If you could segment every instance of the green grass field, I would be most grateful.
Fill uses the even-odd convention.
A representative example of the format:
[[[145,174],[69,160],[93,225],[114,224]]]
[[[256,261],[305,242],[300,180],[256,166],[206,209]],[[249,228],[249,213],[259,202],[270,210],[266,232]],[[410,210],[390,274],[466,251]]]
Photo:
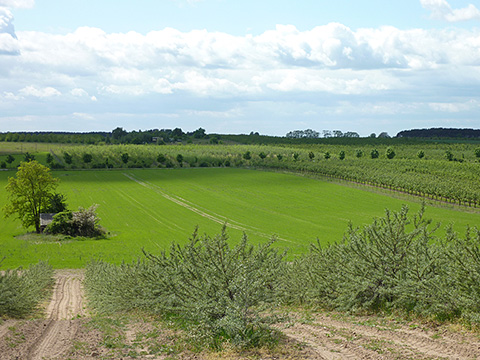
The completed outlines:
[[[291,255],[307,251],[309,244],[319,238],[322,243],[341,240],[350,220],[357,226],[371,223],[374,217],[383,215],[385,208],[399,210],[402,204],[408,204],[413,213],[420,209],[420,200],[403,200],[366,190],[290,174],[228,168],[192,169],[161,169],[97,171],[57,171],[52,174],[61,179],[59,191],[66,195],[68,204],[71,209],[99,204],[98,211],[103,226],[110,232],[109,238],[104,240],[45,241],[43,236],[28,236],[18,220],[2,218],[0,222],[0,258],[7,257],[0,267],[11,268],[36,263],[39,259],[46,260],[55,268],[80,268],[92,258],[99,258],[111,262],[129,261],[140,257],[142,248],[152,252],[167,249],[173,241],[185,243],[198,224],[201,233],[216,235],[225,221],[230,225],[229,233],[232,241],[238,241],[244,231],[253,243],[263,242],[275,235],[279,238],[275,246],[288,249]],[[444,208],[428,207],[426,215],[436,222],[440,221],[443,227],[452,222],[456,231],[463,233],[467,225],[474,226],[480,224],[479,212],[465,212]],[[14,172],[0,172],[0,206],[4,206],[6,199],[5,187],[8,176],[14,176]]]

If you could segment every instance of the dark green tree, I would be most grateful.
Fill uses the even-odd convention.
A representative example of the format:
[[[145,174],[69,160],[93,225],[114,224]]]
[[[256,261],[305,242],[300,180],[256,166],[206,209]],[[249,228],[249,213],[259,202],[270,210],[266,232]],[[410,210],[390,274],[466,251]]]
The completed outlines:
[[[48,205],[47,206],[43,211],[47,213],[58,213],[67,210],[67,206],[65,197],[63,194],[55,193],[53,194],[52,194],[48,201]]]
[[[392,159],[394,158],[396,154],[394,150],[392,149],[394,148],[388,147],[385,154],[388,159]]]
[[[11,154],[7,155],[6,160],[6,161],[8,164],[12,164],[15,159]]]
[[[24,156],[24,160],[25,162],[29,162],[35,160],[35,155],[31,154],[28,151]]]
[[[64,160],[66,164],[72,164],[73,160],[73,159],[72,155],[66,152],[64,152],[63,155]]]
[[[86,154],[83,154],[82,158],[83,162],[87,164],[91,162],[92,162],[93,158],[94,157],[90,154],[88,153],[84,153]]]
[[[177,161],[180,167],[184,166],[183,165],[184,158],[183,155],[179,154],[176,157],[176,161]]]
[[[47,153],[46,160],[47,163],[49,164],[53,163],[54,158],[53,157],[50,153]]]
[[[165,163],[166,159],[165,155],[161,154],[160,153],[157,157],[157,162],[162,164]]]

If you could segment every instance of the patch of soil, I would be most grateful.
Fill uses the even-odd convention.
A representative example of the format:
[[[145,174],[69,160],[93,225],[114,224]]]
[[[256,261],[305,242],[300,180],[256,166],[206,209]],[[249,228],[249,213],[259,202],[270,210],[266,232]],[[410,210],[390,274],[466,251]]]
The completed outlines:
[[[278,328],[287,336],[310,348],[316,353],[312,359],[428,359],[480,359],[480,338],[473,334],[451,331],[446,326],[434,328],[422,328],[415,324],[409,325],[374,317],[345,317],[338,319],[325,313],[319,313],[310,316],[307,320],[298,320],[294,323],[284,324]]]

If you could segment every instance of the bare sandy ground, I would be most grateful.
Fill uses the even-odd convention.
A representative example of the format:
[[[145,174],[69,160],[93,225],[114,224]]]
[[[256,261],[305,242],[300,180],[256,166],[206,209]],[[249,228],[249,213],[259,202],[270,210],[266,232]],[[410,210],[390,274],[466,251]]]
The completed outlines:
[[[286,335],[285,343],[278,349],[272,351],[264,350],[241,353],[231,352],[194,354],[186,351],[165,351],[170,347],[175,348],[175,335],[171,330],[158,328],[158,324],[154,325],[143,320],[127,324],[118,336],[123,342],[114,352],[105,340],[105,335],[99,330],[84,325],[90,320],[86,312],[82,282],[84,273],[80,270],[58,270],[56,274],[56,282],[51,301],[46,306],[45,319],[21,320],[5,320],[0,325],[0,360],[106,359],[273,359],[324,359],[328,360],[351,359],[480,359],[480,340],[479,336],[460,329],[446,326],[437,326],[398,322],[377,317],[355,317],[332,313],[311,313],[290,315],[290,319],[275,326]],[[156,338],[150,338],[155,332]],[[148,343],[142,340],[149,338]]]

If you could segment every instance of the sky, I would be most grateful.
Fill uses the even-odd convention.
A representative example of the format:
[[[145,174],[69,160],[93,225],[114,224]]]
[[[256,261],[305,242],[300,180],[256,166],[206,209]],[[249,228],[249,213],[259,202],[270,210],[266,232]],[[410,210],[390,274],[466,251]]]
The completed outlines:
[[[203,127],[209,133],[251,133],[282,136],[290,131],[307,129],[353,131],[365,136],[375,133],[386,132],[393,136],[405,129],[440,127],[480,128],[480,0],[328,0],[121,0],[0,0],[0,131],[110,131],[119,126],[127,130],[169,129],[179,127],[188,132]]]

